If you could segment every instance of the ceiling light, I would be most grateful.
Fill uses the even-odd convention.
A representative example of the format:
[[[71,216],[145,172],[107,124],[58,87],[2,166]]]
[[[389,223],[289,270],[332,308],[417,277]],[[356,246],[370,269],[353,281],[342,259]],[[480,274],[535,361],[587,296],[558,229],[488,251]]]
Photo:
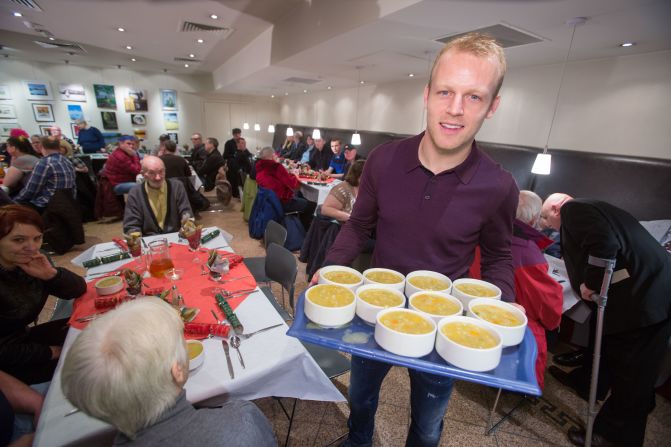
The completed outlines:
[[[273,124],[269,124],[267,129],[268,133],[274,133],[275,131],[275,126]]]
[[[351,140],[351,144],[357,146],[361,144],[361,138],[359,133],[357,132],[353,134],[352,135]]]
[[[260,125],[259,123],[255,123],[254,126],[254,131],[260,131],[261,129]]]
[[[635,42],[631,42],[627,41],[628,42],[623,42],[623,43],[619,45],[622,47],[630,47],[635,45]]]
[[[204,41],[202,38],[198,38],[200,39],[197,39],[197,43],[201,44],[205,42]]]
[[[15,12],[13,13],[14,17],[22,17],[23,15],[23,14],[19,12]]]
[[[186,64],[185,62],[184,66],[185,68],[189,68],[189,64]]]
[[[215,20],[219,18],[218,17],[216,14],[212,14],[211,13],[210,18]]]
[[[309,92],[307,91],[309,90],[305,89],[304,88],[303,93],[307,94]]]
[[[319,140],[321,139],[321,135],[320,130],[321,129],[315,128],[312,133],[312,136],[313,140]]]
[[[195,54],[192,53],[190,54],[189,55],[190,58],[195,58]]]
[[[117,29],[119,32],[123,32],[126,30],[122,27],[118,27]]]
[[[288,136],[289,137],[294,135],[294,131],[292,127],[287,127],[286,132],[286,136]]]
[[[132,63],[133,62],[136,62],[136,58],[131,58]]]
[[[362,85],[365,84],[365,81],[361,80],[358,82]]]
[[[332,88],[333,87],[329,85],[328,87],[327,85],[327,90],[331,90]]]
[[[287,92],[285,92],[285,96],[288,96],[290,94]]]
[[[275,98],[275,95],[273,94],[272,93],[270,97],[272,98]]]
[[[416,75],[414,73],[410,73],[409,72],[408,77],[413,77]]]
[[[56,39],[53,37],[52,37],[47,38],[51,41],[55,41]]]
[[[248,130],[250,127],[248,122],[244,122],[243,124],[243,128],[244,130]]]
[[[132,46],[128,45],[125,47],[127,50],[132,50],[133,48]]]
[[[364,66],[356,66],[359,81],[359,85],[357,87],[356,94],[355,115],[356,113],[355,122],[355,128],[358,129],[358,121],[359,105],[359,101],[360,85],[364,83],[361,79],[361,70]],[[351,145],[361,145],[361,139],[360,135],[356,129],[351,138]]]

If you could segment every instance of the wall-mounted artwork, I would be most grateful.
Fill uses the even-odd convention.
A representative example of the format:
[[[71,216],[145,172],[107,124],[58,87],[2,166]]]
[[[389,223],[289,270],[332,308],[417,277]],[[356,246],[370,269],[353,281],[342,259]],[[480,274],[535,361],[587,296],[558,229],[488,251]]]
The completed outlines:
[[[71,128],[73,139],[77,139],[79,134],[80,127],[76,124],[75,123],[71,123]]]
[[[11,129],[17,128],[21,128],[19,127],[18,123],[12,122],[14,123],[4,123],[0,124],[0,137],[9,137]]]
[[[145,140],[146,138],[146,129],[134,129],[134,136],[139,140]]]
[[[0,99],[12,99],[11,93],[8,84],[0,84]]]
[[[101,111],[101,116],[103,124],[103,128],[106,130],[114,130],[118,129],[117,119],[116,116],[116,112],[106,111]]]
[[[69,101],[86,102],[86,96],[84,87],[80,84],[59,84],[59,91],[61,100],[65,101]]]
[[[77,120],[84,119],[83,111],[81,105],[77,104],[68,104],[67,107],[69,116],[71,121],[75,121]]]
[[[142,114],[132,114],[130,116],[131,118],[131,122],[133,126],[145,126],[147,121],[146,120],[146,115]]]
[[[170,132],[166,134],[169,136],[169,137],[171,141],[175,142],[175,144],[178,144],[178,133],[174,132]]]
[[[177,92],[174,90],[169,90],[160,90],[162,110],[177,110]]]
[[[93,84],[94,91],[98,108],[113,109],[117,109],[115,94],[115,89],[113,85]]]
[[[147,90],[128,89],[128,93],[124,100],[125,112],[144,112],[148,111]]]
[[[178,123],[177,113],[175,112],[165,112],[163,113],[164,119],[164,123],[166,131],[167,130],[176,130],[179,128]]]
[[[10,104],[0,104],[0,119],[16,119],[16,113],[14,105]]]
[[[51,130],[52,126],[50,125],[39,125],[40,134],[44,136],[50,136],[51,134]]]
[[[47,103],[42,104],[38,103],[33,103],[32,106],[34,116],[36,122],[54,122],[54,117],[52,105]]]
[[[44,81],[22,81],[25,87],[27,92],[27,100],[53,100],[50,84]]]

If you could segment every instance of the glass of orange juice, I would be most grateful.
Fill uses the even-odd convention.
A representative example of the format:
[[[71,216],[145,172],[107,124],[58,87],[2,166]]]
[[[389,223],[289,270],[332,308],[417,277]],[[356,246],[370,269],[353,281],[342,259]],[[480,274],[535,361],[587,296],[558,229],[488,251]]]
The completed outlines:
[[[149,243],[149,254],[150,260],[149,271],[152,277],[159,278],[163,278],[168,271],[174,268],[174,265],[171,259],[169,251],[169,245],[167,239],[162,238],[153,241]]]

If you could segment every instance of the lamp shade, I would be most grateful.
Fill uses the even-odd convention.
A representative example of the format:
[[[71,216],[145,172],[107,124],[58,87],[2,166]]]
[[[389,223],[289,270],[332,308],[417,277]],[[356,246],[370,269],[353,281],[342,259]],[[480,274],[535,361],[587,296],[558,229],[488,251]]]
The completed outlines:
[[[267,129],[268,133],[274,133],[275,131],[275,126],[273,124],[269,124]]]
[[[292,127],[287,127],[286,132],[286,136],[293,136],[294,132]]]
[[[551,171],[551,154],[545,153],[536,154],[537,156],[531,170],[532,174],[549,175]]]
[[[254,126],[254,131],[260,131],[261,129],[261,127],[259,123],[255,123]]]
[[[243,125],[243,129],[248,130],[250,127],[248,122],[244,122]]]
[[[361,143],[361,138],[359,133],[354,133],[352,134],[351,143],[353,145],[360,145]]]
[[[316,128],[315,128],[312,133],[312,137],[314,140],[321,139],[321,134],[320,129]]]

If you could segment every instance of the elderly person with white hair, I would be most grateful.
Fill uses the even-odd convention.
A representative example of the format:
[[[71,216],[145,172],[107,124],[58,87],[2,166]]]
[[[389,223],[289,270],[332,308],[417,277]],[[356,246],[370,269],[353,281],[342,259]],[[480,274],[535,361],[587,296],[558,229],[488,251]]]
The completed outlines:
[[[134,186],[129,192],[125,208],[123,222],[123,229],[125,233],[138,231],[145,235],[152,235],[179,231],[184,215],[193,216],[193,214],[186,191],[182,183],[177,178],[166,179],[166,171],[164,163],[158,156],[146,156],[141,163],[141,172],[144,178],[144,183]]]
[[[96,153],[101,151],[105,146],[105,142],[104,137],[100,131],[100,130],[95,127],[89,125],[84,119],[76,120],[76,123],[79,128],[77,144],[78,143],[84,153]]]
[[[268,421],[252,402],[228,401],[219,408],[196,409],[188,402],[183,388],[188,378],[188,360],[183,334],[183,323],[177,312],[165,302],[156,298],[142,298],[124,304],[91,323],[77,338],[66,355],[62,370],[61,385],[65,396],[72,404],[88,415],[111,424],[119,431],[113,445],[140,446],[174,445],[179,446],[265,446],[276,445],[276,440]]]

